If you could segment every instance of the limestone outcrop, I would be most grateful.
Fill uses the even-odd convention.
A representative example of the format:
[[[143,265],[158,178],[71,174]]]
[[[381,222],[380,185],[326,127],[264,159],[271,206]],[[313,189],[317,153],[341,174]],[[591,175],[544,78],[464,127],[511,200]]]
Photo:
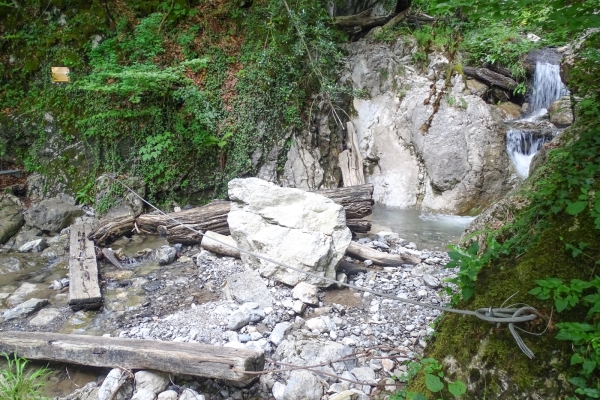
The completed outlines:
[[[236,240],[238,247],[335,280],[337,264],[344,254],[351,240],[351,231],[346,227],[345,214],[343,207],[318,194],[290,188],[282,188],[257,178],[235,179],[229,182],[229,196],[232,201],[228,222],[232,236]],[[291,285],[304,281],[319,286],[329,286],[329,283],[317,278],[289,270],[264,260],[242,253],[242,260],[250,267],[257,270],[263,276]]]
[[[374,199],[376,203],[403,208],[415,207],[456,214],[474,214],[501,197],[512,188],[509,157],[506,151],[506,130],[502,120],[508,118],[502,110],[485,102],[482,97],[488,86],[456,74],[446,86],[446,71],[452,65],[443,55],[430,53],[426,66],[415,65],[411,58],[417,47],[413,38],[402,38],[390,45],[363,40],[345,45],[348,56],[340,80],[343,85],[350,86],[362,96],[347,101],[347,113],[356,130],[360,153],[364,161],[364,172],[367,182],[374,184]],[[281,182],[285,186],[309,189],[334,186],[340,180],[338,164],[328,162],[324,154],[340,153],[347,133],[336,128],[334,116],[321,113],[313,120],[314,134],[309,131],[296,135],[289,151]],[[439,106],[434,106],[435,98],[444,90]]]

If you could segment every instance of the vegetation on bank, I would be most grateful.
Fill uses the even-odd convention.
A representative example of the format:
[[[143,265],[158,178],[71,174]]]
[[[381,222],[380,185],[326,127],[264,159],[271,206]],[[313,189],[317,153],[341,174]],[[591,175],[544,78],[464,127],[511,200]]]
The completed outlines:
[[[5,138],[4,148],[11,148],[30,170],[58,176],[61,169],[79,177],[71,190],[78,191],[82,200],[93,200],[94,179],[103,172],[127,173],[143,177],[152,196],[175,196],[178,190],[190,188],[197,192],[207,189],[221,195],[230,178],[255,174],[259,160],[277,143],[281,168],[292,131],[303,128],[311,103],[331,95],[340,54],[336,46],[341,34],[329,27],[327,13],[318,0],[301,0],[289,4],[279,0],[264,0],[252,2],[158,1],[99,2],[26,0],[0,3],[1,65],[0,107],[6,123],[14,117],[13,134]],[[51,164],[43,161],[43,150],[53,134],[63,135],[62,140],[84,143],[77,151],[66,151]],[[50,81],[51,66],[69,66],[71,84],[57,84]]]
[[[335,80],[341,55],[336,45],[346,35],[331,28],[323,4],[317,0],[263,0],[251,2],[159,1],[100,2],[22,0],[0,3],[1,43],[0,124],[15,118],[16,135],[5,137],[0,153],[19,148],[18,156],[31,171],[71,171],[81,175],[74,188],[83,202],[93,200],[94,179],[104,171],[142,175],[153,197],[181,196],[187,188],[209,191],[208,197],[222,192],[229,178],[255,174],[259,159],[277,143],[280,169],[293,132],[306,128],[313,104],[330,101],[350,89],[337,87]],[[452,255],[461,271],[457,280],[462,296],[455,299],[456,306],[471,309],[499,305],[516,292],[514,302],[526,302],[552,318],[543,336],[522,336],[537,356],[533,362],[520,353],[506,327],[498,327],[467,317],[445,315],[429,348],[426,365],[419,370],[404,395],[451,398],[457,394],[473,399],[494,398],[503,391],[505,398],[518,398],[521,392],[536,392],[546,398],[567,394],[578,399],[600,398],[600,301],[599,272],[600,187],[600,87],[600,33],[592,33],[578,51],[577,62],[567,73],[576,111],[576,123],[563,134],[561,147],[548,151],[546,164],[535,170],[523,189],[505,201],[504,226],[486,231],[487,246],[458,249]],[[412,61],[425,62],[429,51],[440,50],[452,55],[454,62],[480,66],[490,64],[510,70],[515,78],[525,81],[521,57],[534,46],[562,45],[586,29],[598,25],[597,2],[543,1],[415,0],[412,7],[437,17],[433,24],[406,23],[377,33],[376,40],[393,41],[404,35],[413,34],[420,46]],[[57,131],[67,143],[83,140],[84,152],[68,149],[53,164],[43,163],[43,147]],[[72,72],[69,85],[49,83],[50,66],[67,65]],[[538,321],[526,328],[540,334],[547,325]],[[543,39],[536,44],[525,39],[525,33],[535,33]],[[468,383],[468,393],[463,393],[458,381]],[[503,388],[508,381],[516,383],[516,388]]]

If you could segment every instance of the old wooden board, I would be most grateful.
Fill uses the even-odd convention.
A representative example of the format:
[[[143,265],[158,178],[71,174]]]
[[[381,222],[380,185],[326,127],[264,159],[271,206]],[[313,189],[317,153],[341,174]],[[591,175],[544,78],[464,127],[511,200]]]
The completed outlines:
[[[92,230],[90,224],[77,224],[70,227],[70,249],[69,272],[70,283],[69,286],[69,304],[73,310],[88,309],[98,308],[102,303],[102,298],[98,281],[98,272],[94,244],[88,237]]]
[[[264,366],[264,354],[260,351],[224,347],[192,343],[173,342],[63,334],[43,332],[22,332],[0,332],[0,352],[11,354],[16,352],[18,356],[30,359],[62,362],[99,367],[119,367],[132,370],[141,369],[156,370],[176,374],[183,374],[236,381],[248,382],[257,376],[235,371],[261,371]]]

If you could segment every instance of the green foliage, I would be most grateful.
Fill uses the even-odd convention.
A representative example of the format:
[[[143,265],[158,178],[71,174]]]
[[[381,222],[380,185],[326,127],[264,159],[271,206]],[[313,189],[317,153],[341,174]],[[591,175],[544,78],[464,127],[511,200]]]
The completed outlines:
[[[44,367],[38,369],[32,372],[27,373],[25,370],[29,360],[15,356],[11,357],[6,353],[0,354],[5,357],[7,361],[7,368],[0,371],[0,398],[7,400],[32,400],[47,399],[43,395],[40,389],[44,386],[43,380],[48,377],[50,372]]]
[[[484,267],[490,264],[491,261],[502,254],[508,254],[507,246],[500,244],[493,236],[489,236],[486,251],[479,255],[480,250],[479,245],[475,240],[467,249],[457,245],[448,245],[449,250],[448,254],[451,260],[446,264],[445,268],[452,268],[459,267],[459,271],[457,272],[456,276],[447,280],[448,282],[456,284],[461,290],[460,294],[454,293],[449,286],[445,289],[448,294],[452,296],[453,303],[457,303],[460,299],[469,300],[473,295],[478,273]]]
[[[441,393],[446,386],[448,392],[456,399],[466,393],[466,385],[461,381],[448,382],[447,386],[444,377],[444,373],[442,367],[436,359],[432,358],[423,358],[418,361],[412,361],[407,364],[407,372],[401,376],[397,378],[400,382],[406,383],[415,378],[418,374],[422,373],[424,377],[426,387],[435,399],[443,399]],[[405,385],[405,387],[390,397],[390,400],[427,400],[428,398],[425,394],[417,392],[408,391]]]
[[[570,378],[569,382],[577,387],[576,393],[582,395],[584,399],[595,399],[600,398],[600,380],[597,375],[600,370],[600,277],[596,276],[592,281],[584,281],[574,278],[568,286],[562,280],[555,278],[548,278],[535,281],[538,286],[528,292],[541,300],[553,299],[557,311],[559,312],[571,310],[577,306],[581,306],[587,309],[586,322],[563,322],[555,324],[559,330],[556,339],[572,342],[574,353],[571,358],[571,365],[580,365],[579,375]]]
[[[234,2],[219,3],[172,1],[134,1],[116,4],[108,11],[97,2],[56,5],[56,14],[64,13],[69,24],[62,26],[51,14],[45,15],[35,0],[22,0],[22,9],[6,8],[6,23],[0,43],[3,53],[13,55],[15,63],[1,63],[0,109],[24,116],[24,122],[33,128],[27,133],[29,143],[37,143],[27,156],[28,170],[42,170],[37,150],[46,140],[44,114],[50,112],[66,138],[83,139],[94,155],[92,170],[96,175],[106,171],[117,173],[126,172],[145,177],[151,196],[164,196],[185,181],[189,190],[215,189],[222,195],[229,179],[257,172],[250,156],[260,150],[265,154],[289,132],[302,128],[307,105],[330,100],[340,93],[349,91],[336,86],[335,76],[341,55],[335,45],[344,37],[329,26],[329,16],[319,0],[302,0],[288,4],[277,0],[259,1],[250,8],[241,8]],[[47,71],[56,64],[71,67],[70,84],[50,84]],[[81,196],[85,197],[86,188],[80,187]]]
[[[509,69],[515,78],[524,78],[525,74],[525,70],[520,63],[520,58],[534,47],[534,43],[524,38],[519,28],[507,23],[503,21],[495,21],[487,19],[483,19],[469,26],[465,27],[466,32],[462,43],[461,48],[466,58],[466,62],[471,65],[482,65],[487,63],[495,65],[503,66]]]

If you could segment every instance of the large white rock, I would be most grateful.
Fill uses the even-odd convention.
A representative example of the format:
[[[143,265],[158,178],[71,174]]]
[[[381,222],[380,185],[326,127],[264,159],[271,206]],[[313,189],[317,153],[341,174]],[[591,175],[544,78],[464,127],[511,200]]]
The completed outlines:
[[[345,212],[343,207],[318,194],[290,188],[282,188],[257,178],[235,179],[229,182],[229,196],[232,201],[231,210],[228,216],[228,223],[233,237],[240,248],[325,277],[336,279],[336,266],[344,254],[351,240],[351,231],[346,227]],[[262,275],[293,286],[303,281],[319,286],[329,286],[329,283],[321,279],[296,272],[250,255],[242,253],[242,260]]]

